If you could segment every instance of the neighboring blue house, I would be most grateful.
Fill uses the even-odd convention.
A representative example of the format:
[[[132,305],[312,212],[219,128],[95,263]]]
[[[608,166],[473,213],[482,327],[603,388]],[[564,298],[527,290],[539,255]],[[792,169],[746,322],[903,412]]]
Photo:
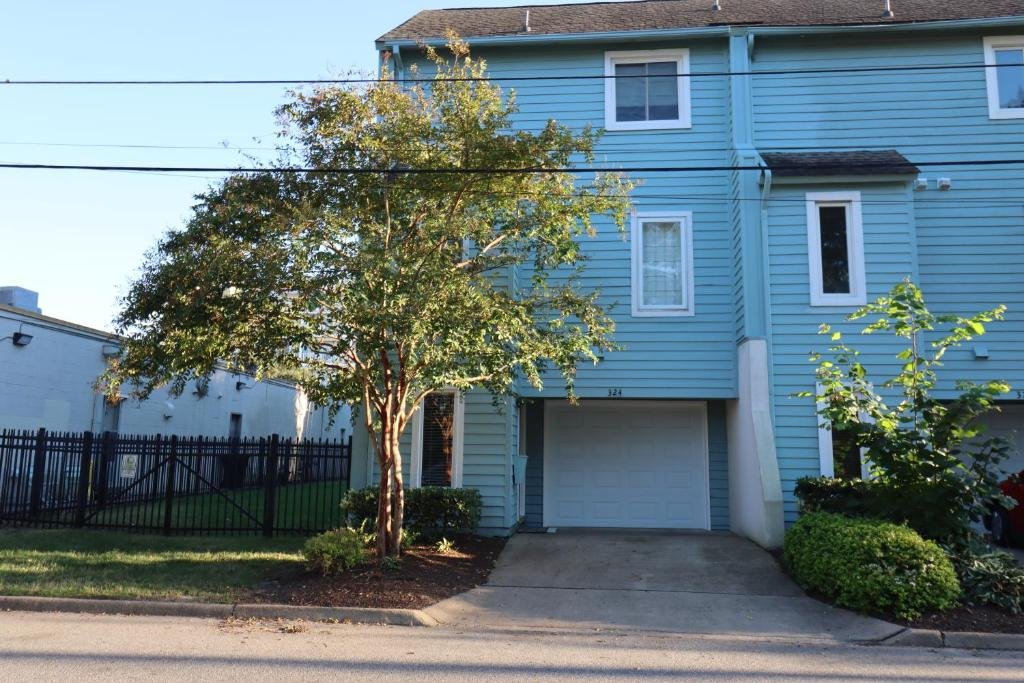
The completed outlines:
[[[575,80],[502,82],[517,91],[521,127],[535,129],[551,117],[576,128],[591,124],[608,130],[597,151],[601,166],[710,167],[717,170],[630,174],[644,182],[634,193],[635,217],[626,240],[610,224],[584,246],[590,258],[586,278],[615,309],[616,340],[626,348],[578,371],[579,407],[569,406],[557,381],[497,411],[486,394],[434,397],[425,405],[406,443],[412,485],[472,486],[483,492],[485,530],[505,534],[524,520],[528,526],[658,527],[730,530],[774,547],[797,512],[792,490],[798,477],[834,471],[833,434],[820,429],[813,402],[792,395],[815,387],[808,351],[824,346],[816,331],[822,321],[853,332],[843,317],[907,276],[920,283],[935,311],[967,313],[1005,303],[1010,313],[980,344],[950,353],[946,365],[949,378],[1007,380],[1024,395],[1024,242],[1024,164],[988,165],[959,162],[1024,159],[1024,0],[952,3],[941,0],[893,0],[889,17],[885,0],[664,1],[424,11],[377,40],[378,49],[401,74],[422,57],[421,45],[442,45],[447,28],[465,37],[495,77],[591,76]],[[892,368],[893,345],[885,338],[865,339],[865,362],[882,371]],[[1006,433],[1024,422],[1024,408],[1011,402],[993,424]],[[366,458],[355,473],[369,484],[373,461],[363,439]],[[513,476],[517,453],[529,455],[524,483]]]

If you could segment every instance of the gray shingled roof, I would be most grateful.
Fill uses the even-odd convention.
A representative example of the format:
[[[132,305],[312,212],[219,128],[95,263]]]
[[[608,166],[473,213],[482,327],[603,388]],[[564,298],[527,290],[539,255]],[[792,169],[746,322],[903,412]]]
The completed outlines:
[[[853,175],[916,175],[920,170],[901,154],[894,150],[851,150],[853,151],[796,153],[762,152],[761,156],[775,177],[795,177]]]
[[[539,5],[502,8],[480,8],[425,10],[383,35],[378,41],[410,39],[415,40],[443,37],[449,28],[465,38],[523,34],[525,9],[530,11],[531,35],[573,34],[597,32],[695,28],[724,25],[808,26],[831,25],[881,24],[1004,17],[1024,15],[1024,0],[892,0],[894,18],[883,18],[884,0],[721,0],[722,10],[712,11],[713,0],[646,0],[635,2],[605,2],[565,5]]]

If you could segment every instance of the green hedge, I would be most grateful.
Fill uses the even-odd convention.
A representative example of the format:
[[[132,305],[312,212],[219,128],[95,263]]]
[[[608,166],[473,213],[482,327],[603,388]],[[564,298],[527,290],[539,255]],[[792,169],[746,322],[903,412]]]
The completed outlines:
[[[807,513],[787,532],[784,544],[784,560],[795,580],[806,589],[822,594],[840,606],[867,613],[891,613],[903,619],[913,619],[925,611],[940,611],[955,606],[961,592],[956,573],[944,551],[934,542],[924,540],[918,533],[907,527],[890,523],[826,513]]]
[[[358,529],[341,528],[324,532],[308,539],[303,546],[302,552],[309,569],[319,571],[325,576],[352,568],[364,561],[366,556],[367,535]]]
[[[405,529],[427,537],[433,537],[455,532],[473,533],[478,529],[482,508],[482,499],[479,490],[464,488],[430,487],[405,489]],[[378,496],[378,487],[370,487],[362,489],[349,491],[340,505],[346,521],[355,528],[365,524],[365,529],[372,530],[376,527]]]

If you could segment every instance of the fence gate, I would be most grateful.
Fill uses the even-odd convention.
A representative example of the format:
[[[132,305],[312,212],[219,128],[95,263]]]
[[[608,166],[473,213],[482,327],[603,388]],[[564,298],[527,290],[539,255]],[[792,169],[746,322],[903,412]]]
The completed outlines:
[[[42,429],[35,431],[0,430],[0,524],[37,527],[77,527],[174,534],[310,534],[341,525],[340,501],[349,485],[352,440],[290,440],[273,435],[266,438],[221,438],[162,436],[126,436],[113,433],[50,433]]]

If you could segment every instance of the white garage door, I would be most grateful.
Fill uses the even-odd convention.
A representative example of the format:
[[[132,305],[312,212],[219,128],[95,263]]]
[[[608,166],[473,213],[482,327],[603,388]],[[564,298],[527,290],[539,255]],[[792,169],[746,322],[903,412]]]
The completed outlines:
[[[544,484],[544,526],[591,527],[670,528],[709,529],[709,497],[706,405],[676,402],[588,402],[576,406],[548,401],[545,416]]]

